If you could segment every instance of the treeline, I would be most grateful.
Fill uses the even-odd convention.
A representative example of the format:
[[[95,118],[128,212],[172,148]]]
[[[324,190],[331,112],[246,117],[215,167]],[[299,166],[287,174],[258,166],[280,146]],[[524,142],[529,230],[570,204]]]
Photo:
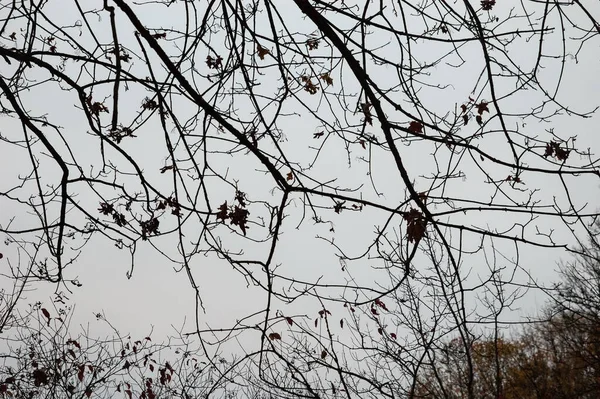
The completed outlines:
[[[560,266],[560,281],[551,292],[553,300],[543,309],[541,317],[507,333],[494,336],[476,337],[468,344],[456,338],[438,348],[434,362],[427,364],[417,383],[415,398],[446,399],[478,398],[511,399],[595,399],[600,397],[600,247],[597,234],[574,260]]]

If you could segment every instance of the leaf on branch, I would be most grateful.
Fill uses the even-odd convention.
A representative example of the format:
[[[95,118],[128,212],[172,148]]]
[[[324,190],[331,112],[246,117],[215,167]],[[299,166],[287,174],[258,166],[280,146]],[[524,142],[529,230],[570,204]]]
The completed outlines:
[[[361,103],[361,109],[365,118],[365,122],[366,122],[370,125],[372,125],[373,124],[372,115],[370,110],[371,106],[371,104],[367,102],[363,103]]]
[[[146,110],[153,110],[159,107],[156,101],[147,97],[143,100],[141,107]]]
[[[143,240],[147,240],[147,236],[150,234],[158,234],[159,220],[156,218],[152,218],[148,220],[139,222],[142,229],[142,238]]]
[[[321,355],[321,359],[325,359],[326,358],[328,354],[326,350],[322,350]]]
[[[340,328],[344,329],[343,328],[344,324],[344,320],[342,319],[340,319]]]
[[[206,62],[207,66],[211,69],[218,69],[222,67],[222,58],[219,54],[216,58],[211,57],[213,56],[208,55],[206,58]]]
[[[268,49],[264,48],[259,44],[257,44],[257,53],[260,59],[263,60],[264,60],[265,56],[270,53]]]
[[[123,52],[119,54],[118,55],[119,59],[124,62],[130,62],[131,58],[130,54],[123,50]]]
[[[92,102],[92,98],[91,93],[87,98],[86,100],[88,107],[90,111],[93,115],[98,116],[100,112],[104,112],[108,113],[109,111],[107,107],[102,103],[98,102]]]
[[[167,165],[169,166],[164,166],[160,169],[160,173],[163,174],[167,171],[169,170],[173,170],[174,169],[174,165]]]
[[[322,132],[317,132],[313,134],[313,138],[316,139],[317,139],[323,136],[324,134],[324,132],[320,131]]]
[[[422,130],[423,126],[422,123],[421,123],[417,121],[411,121],[409,125],[408,130],[412,133],[418,134],[422,134]]]
[[[477,105],[478,114],[482,116],[483,112],[488,112],[489,114],[488,102],[483,101],[478,104]]]
[[[291,171],[287,173],[286,178],[287,181],[292,181],[294,178],[293,174]]]
[[[273,332],[274,333],[270,333],[269,336],[268,336],[271,341],[277,340],[281,340],[281,335],[279,333]]]
[[[289,325],[292,326],[293,324],[294,323],[292,318],[290,317],[286,317],[286,320]]]
[[[112,204],[108,204],[108,203],[103,202],[101,203],[100,204],[100,208],[98,208],[98,210],[101,214],[106,215],[110,215],[114,212],[114,208]]]
[[[343,209],[345,209],[344,205],[345,203],[345,201],[340,201],[342,202],[336,202],[334,209],[335,213],[336,213],[340,214]]]
[[[519,176],[515,175],[514,177],[510,175],[504,180],[508,182],[522,183],[522,181]]]
[[[120,227],[122,227],[126,225],[127,223],[125,216],[125,215],[118,212],[114,212],[112,216],[113,216],[113,221]]]
[[[230,224],[236,225],[240,228],[245,236],[248,228],[246,224],[247,224],[247,220],[249,213],[249,211],[240,207],[234,206],[234,211],[229,214],[231,220]]]
[[[467,110],[467,106],[464,104],[461,105],[461,110],[463,114],[465,114]]]
[[[152,36],[153,38],[158,40],[159,39],[166,39],[166,33],[164,32],[162,33],[158,33],[152,34]]]
[[[553,156],[559,161],[564,161],[568,159],[571,150],[565,149],[560,147],[560,143],[552,141],[546,144],[544,156],[546,158],[549,156]]]
[[[48,310],[44,308],[41,309],[43,315],[47,320],[48,327],[50,325],[50,321],[51,319],[50,314]]]
[[[301,79],[304,84],[304,90],[313,95],[317,93],[319,89],[319,87],[313,83],[311,78],[308,76],[305,75],[301,76]]]
[[[325,73],[320,75],[321,80],[323,80],[329,87],[329,85],[333,85],[333,80],[330,75],[329,73]]]
[[[78,368],[78,372],[77,376],[80,382],[83,381],[84,377],[85,367],[85,365],[79,365]]]
[[[318,49],[319,45],[319,40],[315,38],[312,38],[307,40],[306,44],[309,50],[313,50]]]
[[[465,127],[468,124],[469,118],[467,114],[464,114],[463,116],[463,120]]]
[[[360,139],[359,142],[364,150],[365,148],[366,150],[366,141],[364,139]]]
[[[481,0],[481,6],[483,10],[487,11],[491,10],[496,3],[496,0]]]
[[[118,144],[121,142],[124,137],[136,137],[133,133],[131,128],[127,127],[118,127],[114,129],[111,129],[108,135],[109,139],[110,138]]]
[[[397,336],[396,333],[390,333],[390,337],[395,340],[396,340]]]
[[[219,212],[217,212],[217,219],[219,219],[224,222],[229,216],[228,214],[228,210],[227,201],[225,201],[219,208]]]
[[[477,115],[476,117],[476,121],[480,126],[484,123],[482,121],[482,117],[481,115]]]
[[[375,305],[376,305],[385,310],[386,311],[388,311],[388,309],[385,304],[384,302],[383,302],[378,298],[374,300]]]
[[[246,197],[246,193],[238,190],[237,189],[235,199],[242,207],[246,207],[246,202],[247,198]]]
[[[424,236],[426,229],[426,221],[421,212],[416,209],[411,208],[411,210],[403,215],[403,217],[407,222],[407,237],[410,242],[418,242]]]

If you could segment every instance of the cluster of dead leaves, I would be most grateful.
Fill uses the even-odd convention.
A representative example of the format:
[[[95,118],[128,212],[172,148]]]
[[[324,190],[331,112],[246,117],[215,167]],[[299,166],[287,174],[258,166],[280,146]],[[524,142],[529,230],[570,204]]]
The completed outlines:
[[[211,69],[219,69],[223,66],[222,65],[223,58],[219,55],[215,58],[211,57],[213,56],[208,55],[206,58],[206,62],[207,66]]]
[[[230,223],[239,227],[244,235],[245,236],[249,227],[247,225],[248,221],[249,211],[245,209],[246,205],[246,194],[238,190],[236,193],[236,197],[235,199],[239,205],[228,206],[227,200],[219,207],[219,210],[216,215],[218,220],[225,222],[225,220],[230,220]]]
[[[100,208],[98,208],[98,210],[101,214],[106,215],[110,215],[112,216],[115,223],[120,227],[124,227],[127,223],[126,219],[124,215],[115,210],[113,205],[105,202],[101,202],[100,204]]]
[[[149,234],[151,234],[155,235],[159,233],[158,229],[159,225],[159,220],[156,218],[152,218],[146,221],[141,221],[140,224],[142,231],[142,238],[143,240],[147,240]]]
[[[122,127],[118,127],[115,129],[111,129],[108,135],[108,137],[118,144],[121,142],[124,137],[136,137],[133,133],[132,129],[128,127],[126,127],[120,126]]]
[[[342,201],[338,202],[336,200],[334,207],[335,214],[336,213],[341,213],[343,209],[348,209],[356,211],[362,211],[364,205],[360,204],[352,204],[351,207],[345,207],[346,201]]]
[[[327,318],[327,316],[331,316],[331,312],[330,311],[326,309],[323,309],[318,312],[319,316],[319,317],[316,318],[314,323],[315,327],[316,328],[317,328],[319,319]]]
[[[496,3],[496,0],[481,0],[481,6],[483,10],[487,11],[491,10]]]
[[[55,38],[53,36],[49,36],[46,40],[46,43],[50,46],[49,48],[50,52],[55,53],[56,53],[57,50],[55,42]]]
[[[104,112],[108,113],[109,111],[108,109],[103,103],[99,102],[94,102],[92,99],[92,95],[90,94],[86,99],[86,101],[88,108],[93,115],[98,116],[100,112]]]
[[[331,77],[329,72],[328,72],[320,75],[321,80],[327,84],[328,86],[333,85],[333,78]]]
[[[544,156],[546,158],[549,156],[553,156],[559,161],[566,161],[570,153],[569,149],[564,149],[560,147],[560,143],[552,141],[546,144]]]
[[[482,115],[485,112],[490,112],[488,106],[489,102],[482,101],[478,104],[475,104],[476,109],[477,107],[477,112],[476,121],[480,126],[483,124]],[[467,113],[467,105],[462,103],[461,108],[464,125],[468,125],[469,117]]]
[[[304,90],[311,94],[312,95],[316,94],[318,92],[319,88],[312,80],[309,76],[304,75],[300,77],[302,82],[303,82],[304,86]]]
[[[522,183],[522,181],[518,175],[512,176],[513,175],[508,175],[505,180],[505,181],[510,182],[518,183]]]
[[[172,214],[176,216],[181,217],[181,207],[176,198],[172,197],[169,197],[165,200],[159,201],[156,209],[158,210],[162,210],[167,208],[167,207],[171,208],[171,214]]]
[[[146,97],[142,102],[142,103],[141,107],[145,110],[153,110],[157,108],[158,108],[158,104],[155,100],[151,99],[148,97]]]

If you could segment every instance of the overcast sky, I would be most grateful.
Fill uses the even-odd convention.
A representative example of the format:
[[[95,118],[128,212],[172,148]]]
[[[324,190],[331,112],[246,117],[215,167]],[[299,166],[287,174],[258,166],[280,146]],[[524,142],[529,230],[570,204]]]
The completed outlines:
[[[99,235],[93,235],[74,265],[67,267],[67,278],[77,278],[83,285],[67,295],[76,307],[75,324],[94,322],[94,313],[103,311],[120,331],[143,337],[153,325],[156,336],[163,337],[186,324],[186,331],[194,330],[194,294],[186,274],[144,241],[138,244],[132,278],[126,278],[131,263],[129,253]],[[293,195],[273,264],[279,264],[278,272],[299,280],[345,284],[351,277],[360,285],[388,284],[380,261],[368,257],[340,264],[339,251],[321,238],[333,240],[351,257],[363,255],[388,216],[374,209],[326,214],[332,224],[314,225],[309,217],[302,222],[302,197]],[[284,111],[291,113],[277,124],[283,136],[279,143],[291,160],[306,169],[306,174],[321,181],[338,180],[332,185],[358,189],[361,197],[394,208],[405,198],[405,189],[389,153],[352,143],[347,151],[341,139],[315,140],[312,135],[324,128],[292,99]],[[226,262],[213,255],[193,257],[191,265],[207,313],[201,312],[199,321],[215,327],[230,327],[236,320],[263,308],[267,297],[262,290],[252,286]],[[481,101],[490,99],[489,88],[479,83],[483,63],[480,44],[472,42],[463,44],[459,56],[452,56],[430,70],[423,82],[446,85],[443,90],[422,85],[418,95],[427,108],[438,115],[453,113],[473,95]],[[75,106],[76,94],[60,90],[54,81],[20,94],[25,108],[59,125],[84,171],[96,171],[101,160],[97,138],[92,137],[81,112]],[[538,79],[551,90],[560,73],[563,81],[557,97],[576,112],[589,112],[597,106],[600,91],[598,37],[587,42],[577,58],[567,57],[562,73],[559,59],[543,59]],[[512,128],[545,141],[551,140],[550,129],[563,138],[577,136],[577,147],[596,153],[600,142],[598,134],[598,115],[585,119],[565,114],[552,118],[550,123],[527,120],[524,125],[511,115],[538,106],[542,97],[539,92],[527,91],[500,102]],[[132,154],[145,172],[146,178],[167,194],[172,190],[172,175],[160,173],[160,168],[169,164],[157,115],[136,134],[136,138],[123,140],[121,147]],[[250,200],[277,204],[281,194],[272,191],[274,184],[253,156],[240,154],[213,156],[213,166],[246,192]],[[436,170],[431,142],[398,143],[408,173],[419,192],[430,190],[430,177]],[[494,189],[472,160],[465,156],[457,167],[464,176],[450,181],[443,193],[449,197],[467,197],[487,202]],[[554,280],[557,261],[570,259],[567,252],[519,246],[519,265],[543,284]],[[568,202],[560,180],[554,175],[523,173],[524,189],[537,189],[533,198],[566,209]],[[178,1],[168,8],[150,4],[136,9],[146,27],[183,29],[183,3]],[[0,142],[3,192],[32,168],[26,152]],[[529,219],[528,215],[470,212],[441,218],[446,220],[501,230]],[[592,213],[597,209],[600,196],[598,177],[566,177],[572,201]],[[25,228],[38,221],[24,207],[0,197],[0,224],[3,228],[14,215],[13,228]],[[538,42],[521,37],[510,45],[510,57],[526,71],[534,64]],[[74,23],[79,17],[70,1],[50,0],[46,7],[49,18],[57,25]],[[468,283],[473,285],[490,274],[481,252],[461,259]],[[302,19],[292,2],[282,1],[280,12],[291,30],[311,35],[315,30],[310,22]],[[411,50],[422,64],[431,63],[451,49],[448,45],[413,41]],[[133,118],[147,92],[135,85],[122,93],[120,111],[123,119]],[[243,249],[246,257],[264,257],[266,244],[252,244],[220,228],[221,239],[233,249]],[[575,245],[572,233],[555,218],[540,218],[535,222],[543,232],[554,228],[557,242]],[[362,114],[343,111],[340,105],[317,104],[319,97],[303,97],[325,119],[343,112],[357,124]],[[488,135],[477,144],[500,158],[510,157],[502,134]],[[368,73],[384,89],[398,83],[394,70],[369,63]],[[286,305],[278,303],[276,309],[288,314],[309,314],[313,318],[319,306],[312,299]],[[357,93],[360,89],[345,67],[342,76],[338,68],[331,92]],[[132,27],[121,14],[117,20],[122,45],[139,52]],[[90,18],[99,42],[111,42],[108,15],[102,11],[96,19]],[[495,248],[506,256],[496,261],[510,269],[517,259],[513,242],[498,242]],[[522,310],[508,314],[512,317],[535,312],[546,298],[536,293],[520,303]],[[213,210],[224,201],[232,201],[231,189],[216,181],[212,185]],[[58,169],[52,161],[39,154],[46,184],[56,184]],[[278,87],[275,70],[267,70],[256,90],[269,94]],[[45,284],[32,285],[38,290],[27,295],[27,302],[40,299],[48,302],[55,287]],[[559,54],[563,49],[557,30],[544,39],[545,54]],[[3,116],[0,132],[3,136],[23,136],[18,123]],[[156,238],[151,241],[171,256],[176,256],[174,236]],[[83,186],[77,200],[92,210],[98,207],[98,198]],[[493,10],[502,19],[521,2],[503,0]],[[389,43],[390,37],[383,31],[368,36],[367,43],[374,48]],[[197,108],[182,97],[173,105],[177,113],[193,115]],[[110,106],[110,85],[95,90],[94,98]],[[498,97],[515,90],[514,79],[499,80]],[[393,42],[375,52],[388,58],[401,57]],[[436,154],[439,165],[458,164],[443,147]],[[137,76],[146,75],[143,60],[133,59],[130,69]],[[180,40],[158,42],[169,54],[176,54]],[[511,173],[509,169],[490,165],[488,171],[499,179]],[[4,261],[17,262],[14,246],[3,246]],[[267,210],[258,203],[250,207],[251,217],[268,216]],[[423,22],[412,16],[408,27],[415,33],[422,32]],[[122,158],[109,148],[106,156],[117,165],[127,165]],[[135,176],[121,178],[132,191],[140,190]],[[263,14],[256,29],[260,34],[271,35]],[[223,35],[215,34],[213,43],[217,52],[224,51]],[[474,250],[480,242],[475,237],[465,240],[466,249]],[[406,124],[411,122],[389,109],[390,119]],[[417,256],[414,267],[429,267],[426,257]],[[588,24],[584,15],[569,8],[572,18]],[[574,156],[568,160],[575,165],[585,165],[588,160]],[[382,138],[377,122],[366,132]],[[500,27],[501,32],[524,22],[515,20]],[[80,41],[91,44],[89,32],[84,28]],[[396,218],[388,232],[399,231],[401,220]],[[199,225],[187,226],[190,242]],[[48,130],[47,134],[65,151],[57,135]],[[14,66],[1,65],[0,70],[7,77]],[[84,6],[101,8],[101,1],[85,2]],[[211,148],[228,148],[230,144],[215,142]],[[485,128],[498,129],[498,121],[491,121]],[[590,9],[600,16],[600,8],[596,2]],[[320,155],[315,164],[316,147],[323,144]],[[202,59],[198,59],[198,69],[207,72]],[[73,74],[79,66],[68,65],[66,71]],[[263,45],[272,52],[275,46],[266,40]],[[331,290],[330,296],[342,296],[342,290]],[[518,278],[527,283],[527,276],[519,270]],[[198,85],[208,91],[211,83],[203,82]],[[555,13],[548,24],[558,26]],[[164,77],[165,71],[157,67],[154,73]],[[529,193],[513,194],[515,198],[525,198]],[[260,230],[250,225],[249,236]],[[244,114],[243,99],[239,102],[240,114]],[[20,27],[16,20],[7,31]],[[576,50],[572,40],[568,40],[571,52]],[[329,50],[323,47],[318,54],[327,55]],[[537,166],[533,158],[526,158],[531,166]],[[327,201],[316,200],[323,205],[332,206]],[[111,114],[103,114],[107,124]],[[478,127],[474,121],[470,127],[475,131]],[[349,22],[339,16],[341,25]],[[528,235],[535,231],[532,223]],[[372,157],[370,165],[363,160]],[[160,226],[166,230],[169,222]]]

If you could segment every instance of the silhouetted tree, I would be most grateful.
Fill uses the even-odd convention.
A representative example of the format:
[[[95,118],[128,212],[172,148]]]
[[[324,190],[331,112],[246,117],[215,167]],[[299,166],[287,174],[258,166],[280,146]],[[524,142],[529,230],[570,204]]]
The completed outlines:
[[[495,346],[526,290],[539,287],[530,261],[539,250],[549,257],[582,252],[576,244],[598,213],[587,208],[600,175],[589,138],[595,134],[597,99],[584,91],[595,77],[594,60],[600,35],[596,6],[578,1],[495,2],[383,1],[264,0],[40,1],[0,1],[0,87],[1,135],[0,230],[8,239],[2,262],[20,266],[11,279],[53,283],[57,292],[82,289],[87,283],[78,256],[108,240],[115,249],[101,254],[107,275],[145,273],[137,264],[141,253],[166,262],[188,278],[196,303],[194,334],[207,360],[229,349],[236,359],[218,381],[240,381],[255,397],[414,397],[422,368],[434,364],[448,337],[454,337],[465,365],[461,375],[465,398],[478,398],[477,337],[489,329]],[[248,313],[211,326],[202,313],[224,316],[239,303]],[[231,276],[216,298],[205,296],[221,272]],[[495,362],[493,397],[500,398],[502,366]],[[28,264],[15,261],[27,253]]]

